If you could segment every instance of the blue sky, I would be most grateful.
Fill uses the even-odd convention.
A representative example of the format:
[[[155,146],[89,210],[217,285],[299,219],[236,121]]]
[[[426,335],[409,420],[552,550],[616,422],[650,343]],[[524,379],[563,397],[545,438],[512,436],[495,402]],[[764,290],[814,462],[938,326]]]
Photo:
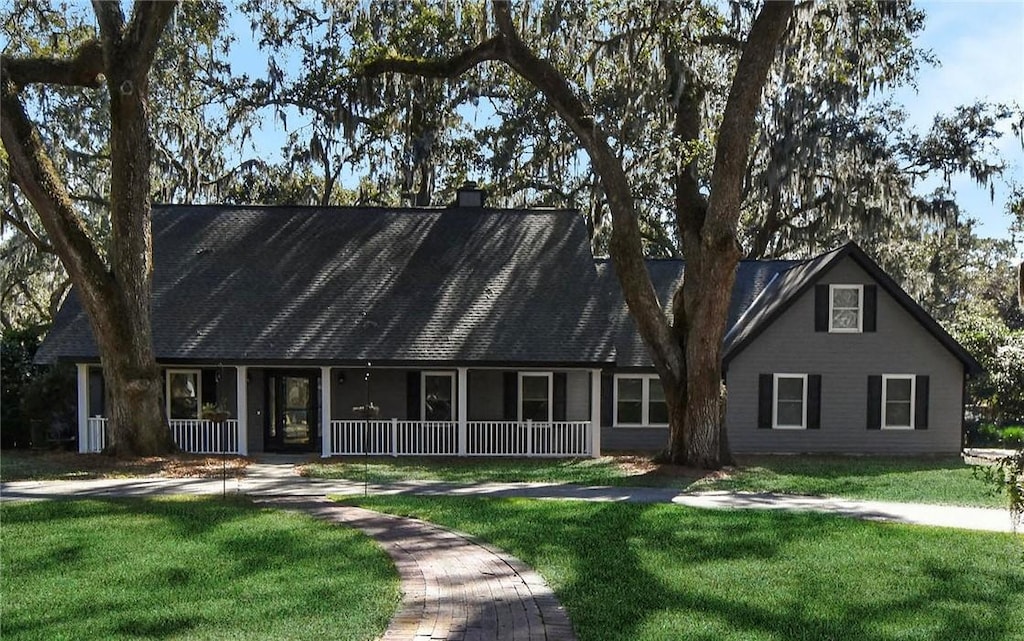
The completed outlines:
[[[995,102],[1015,102],[1024,106],[1024,4],[1021,0],[973,1],[932,1],[920,2],[927,14],[926,29],[917,42],[936,54],[941,63],[939,67],[922,69],[918,77],[917,92],[907,88],[895,94],[896,99],[906,106],[911,124],[922,130],[928,127],[936,113],[952,111],[955,106],[983,99]],[[952,184],[963,212],[980,221],[980,236],[1007,237],[1009,220],[1005,210],[1007,189],[997,183],[994,203],[987,189],[976,187],[969,177],[954,178]],[[1007,123],[999,147],[1008,164],[1006,177],[1024,184],[1024,153],[1020,139],[1015,137]]]

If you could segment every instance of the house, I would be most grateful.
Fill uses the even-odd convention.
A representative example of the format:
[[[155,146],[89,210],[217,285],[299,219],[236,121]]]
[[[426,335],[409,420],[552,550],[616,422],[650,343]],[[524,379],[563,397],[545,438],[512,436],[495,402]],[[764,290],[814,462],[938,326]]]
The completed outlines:
[[[623,304],[610,262],[593,258],[583,220],[572,210],[490,210],[478,190],[463,190],[453,207],[436,209],[213,206],[154,207],[154,350],[165,375],[167,412],[175,441],[185,450],[199,452],[310,451],[323,455],[354,454],[501,456],[596,456],[604,449],[659,449],[667,443],[664,394]],[[978,364],[854,244],[808,261],[742,262],[738,270],[725,346],[729,439],[735,452],[956,452],[960,446],[964,375],[978,371]],[[80,452],[101,450],[105,441],[103,377],[85,314],[72,293],[61,309],[36,358],[78,365]],[[681,261],[651,260],[648,268],[664,301],[683,274]],[[203,419],[202,406],[218,403],[231,417],[221,425]],[[372,417],[361,409],[369,404],[379,408]]]

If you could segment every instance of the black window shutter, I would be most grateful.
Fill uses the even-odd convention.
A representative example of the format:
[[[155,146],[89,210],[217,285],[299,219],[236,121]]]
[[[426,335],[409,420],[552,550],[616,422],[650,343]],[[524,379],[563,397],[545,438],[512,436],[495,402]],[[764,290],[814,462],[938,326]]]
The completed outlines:
[[[567,412],[567,374],[564,372],[557,372],[553,374],[553,394],[554,396],[552,409],[553,413],[553,421],[565,421]]]
[[[772,374],[760,374],[759,379],[758,423],[758,429],[772,429],[772,413],[774,389],[774,379]]]
[[[929,376],[925,375],[916,376],[915,420],[915,424],[914,428],[918,430],[928,430],[929,395]]]
[[[807,380],[808,387],[807,394],[807,400],[808,404],[807,411],[807,429],[820,429],[821,425],[821,375],[808,375]]]
[[[407,420],[412,420],[416,421],[421,420],[421,373],[418,371],[409,371],[407,374]]]
[[[219,369],[203,369],[201,372],[201,392],[200,405],[209,404],[218,404],[218,386],[217,381]]]
[[[877,285],[865,285],[863,289],[863,332],[875,332],[877,328]]]
[[[882,388],[882,377],[879,375],[868,376],[867,413],[867,429],[872,430],[876,430],[881,429],[881,424],[882,410],[881,406]]]
[[[514,371],[508,371],[503,373],[503,419],[509,421],[514,421],[518,420],[518,374]]]
[[[815,301],[814,320],[816,332],[827,332],[829,328],[829,284],[815,285]]]
[[[613,374],[603,372],[601,375],[601,425],[611,427],[614,423],[614,388],[615,380]]]

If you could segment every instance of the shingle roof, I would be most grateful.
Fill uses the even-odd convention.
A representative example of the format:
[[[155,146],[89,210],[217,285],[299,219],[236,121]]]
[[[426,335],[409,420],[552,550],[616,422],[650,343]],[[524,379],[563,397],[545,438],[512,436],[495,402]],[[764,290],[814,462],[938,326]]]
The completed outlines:
[[[163,206],[154,208],[154,349],[159,361],[283,362],[298,361],[329,363],[377,361],[592,363],[609,362],[613,355],[600,335],[605,315],[594,293],[598,284],[585,227],[576,212],[551,210],[306,208],[298,207]],[[94,359],[98,353],[83,311],[72,294],[64,304],[37,357],[42,361]]]
[[[652,362],[631,318],[630,318],[617,281],[613,266],[608,259],[597,259],[596,264],[603,287],[602,293],[609,310],[617,366],[652,368]],[[799,265],[801,261],[776,260],[772,261],[741,261],[737,268],[737,274],[730,304],[727,328],[733,328],[740,317],[776,275],[794,266]],[[684,261],[677,259],[647,259],[647,267],[659,299],[671,319],[670,301],[672,294],[681,282],[684,271]]]

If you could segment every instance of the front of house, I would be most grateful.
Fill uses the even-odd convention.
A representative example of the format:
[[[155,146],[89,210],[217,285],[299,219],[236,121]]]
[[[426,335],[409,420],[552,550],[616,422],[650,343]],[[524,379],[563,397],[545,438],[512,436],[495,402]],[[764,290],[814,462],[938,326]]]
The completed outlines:
[[[593,258],[583,220],[572,211],[487,209],[478,191],[459,194],[459,206],[441,209],[174,206],[154,207],[154,348],[165,377],[165,401],[175,443],[191,452],[315,452],[324,456],[351,454],[486,456],[597,456],[604,450],[658,450],[669,441],[663,389],[622,301],[610,262]],[[738,269],[725,342],[725,380],[729,396],[726,426],[735,452],[952,453],[960,449],[964,376],[979,370],[977,363],[854,244],[840,249],[807,261],[743,261]],[[98,451],[105,446],[104,391],[98,356],[84,313],[71,293],[36,358],[78,364],[79,451]],[[658,294],[665,303],[684,274],[681,260],[651,260],[647,263]],[[229,418],[219,424],[204,418],[204,405],[225,410]]]

